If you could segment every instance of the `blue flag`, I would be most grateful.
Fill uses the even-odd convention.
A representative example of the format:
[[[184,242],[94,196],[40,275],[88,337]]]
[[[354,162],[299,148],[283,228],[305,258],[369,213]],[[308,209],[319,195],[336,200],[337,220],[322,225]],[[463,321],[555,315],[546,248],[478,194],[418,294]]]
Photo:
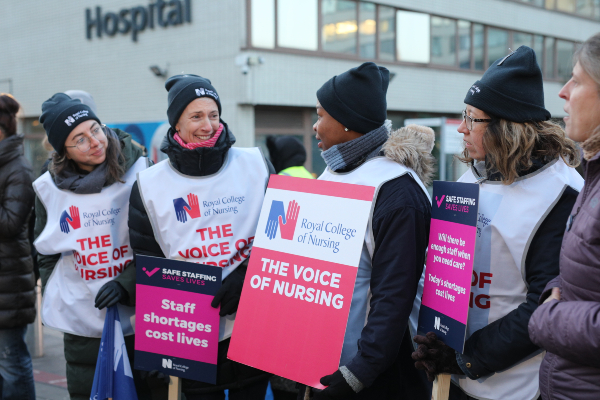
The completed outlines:
[[[111,306],[107,310],[93,384],[90,400],[105,400],[111,398],[114,400],[138,400],[137,395],[133,379],[132,372],[127,354],[117,306]]]

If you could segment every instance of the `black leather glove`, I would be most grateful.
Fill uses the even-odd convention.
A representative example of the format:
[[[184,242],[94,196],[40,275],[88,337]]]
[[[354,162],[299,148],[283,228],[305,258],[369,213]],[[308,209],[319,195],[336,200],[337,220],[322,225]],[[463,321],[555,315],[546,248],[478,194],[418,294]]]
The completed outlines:
[[[434,381],[437,374],[443,373],[464,375],[456,359],[456,351],[437,338],[434,332],[429,332],[425,336],[417,335],[412,339],[419,345],[416,351],[412,353],[412,359],[415,360],[415,367],[420,370],[425,370],[429,381]]]
[[[319,392],[314,392],[313,400],[327,400],[346,399],[354,397],[356,394],[343,376],[340,370],[338,370],[330,375],[325,376],[320,379],[321,384],[328,387]]]
[[[154,370],[150,371],[140,371],[140,377],[144,380],[153,380],[158,381],[166,386],[168,386],[170,382],[170,376],[167,375],[157,370]]]
[[[223,282],[221,287],[217,292],[211,304],[212,308],[217,308],[221,304],[219,315],[222,316],[232,314],[237,311],[243,286],[246,270],[247,263],[246,265],[241,265],[229,274],[229,275]]]
[[[121,284],[113,280],[103,285],[99,290],[95,299],[95,308],[101,309],[115,305],[120,302],[121,303],[125,303],[129,298],[128,294],[125,290],[121,285]]]

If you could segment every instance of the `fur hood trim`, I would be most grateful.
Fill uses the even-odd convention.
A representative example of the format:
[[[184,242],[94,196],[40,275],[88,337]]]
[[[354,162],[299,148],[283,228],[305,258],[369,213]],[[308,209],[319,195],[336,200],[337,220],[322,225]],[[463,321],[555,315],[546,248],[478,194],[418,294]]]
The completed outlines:
[[[392,131],[389,138],[382,149],[386,157],[394,161],[414,170],[425,186],[430,186],[435,169],[435,159],[431,153],[434,146],[435,136],[433,129],[424,126],[416,125],[408,125],[408,126]]]

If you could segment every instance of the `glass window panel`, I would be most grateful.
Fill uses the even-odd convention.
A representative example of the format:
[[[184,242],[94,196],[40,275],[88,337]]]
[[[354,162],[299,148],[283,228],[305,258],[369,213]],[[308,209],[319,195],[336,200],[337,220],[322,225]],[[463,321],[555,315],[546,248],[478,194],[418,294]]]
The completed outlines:
[[[555,39],[546,37],[545,40],[545,67],[544,76],[547,78],[554,78],[554,45]]]
[[[324,51],[351,54],[356,54],[357,38],[358,25],[357,24],[357,2],[346,0],[322,0],[322,19],[323,23],[322,30],[322,45]]]
[[[526,3],[540,7],[543,7],[544,5],[544,0],[520,0],[525,3]]]
[[[401,61],[420,63],[430,63],[430,18],[429,14],[405,11],[397,11],[396,36],[397,44],[397,59]]]
[[[318,0],[302,0],[302,2],[295,0],[277,0],[277,12],[278,46],[308,50],[318,50]]]
[[[575,12],[580,15],[583,16],[591,18],[595,18],[595,11],[594,0],[577,0],[576,3],[576,8]]]
[[[576,0],[556,0],[556,10],[570,13],[574,13],[576,8]]]
[[[395,25],[396,17],[394,8],[382,6],[379,6],[379,22],[378,26],[379,32],[379,41],[380,51],[379,58],[383,60],[395,60]]]
[[[471,44],[471,23],[467,21],[460,20],[458,21],[459,43],[459,64],[460,68],[467,69],[471,68],[470,62]]]
[[[554,10],[556,7],[556,0],[545,0],[545,8],[548,9]]]
[[[375,58],[375,49],[376,27],[375,4],[371,3],[359,2],[359,36],[360,56],[364,58]]]
[[[431,19],[431,63],[441,65],[456,66],[456,39],[457,25],[456,20],[432,16]]]
[[[493,28],[488,28],[488,40],[487,44],[488,50],[488,67],[492,65],[495,61],[509,54],[509,36],[507,31],[499,29]]]
[[[531,34],[521,33],[517,32],[513,32],[513,37],[512,50],[515,50],[524,45],[530,47],[531,49],[532,45],[533,35]]]
[[[473,24],[473,52],[475,68],[477,70],[484,70],[484,46],[485,42],[484,37],[485,37],[484,26],[479,24]]]
[[[251,30],[252,46],[264,48],[274,48],[275,44],[275,5],[274,0],[252,0],[251,21]]]
[[[542,66],[543,60],[544,40],[544,36],[535,35],[534,38],[534,42],[533,49],[535,53],[536,57],[536,59],[541,70],[543,68],[543,64]]]
[[[572,70],[572,58],[574,50],[574,43],[560,40],[557,40],[556,44],[557,54],[557,69],[558,77],[566,81],[570,79],[571,74]]]

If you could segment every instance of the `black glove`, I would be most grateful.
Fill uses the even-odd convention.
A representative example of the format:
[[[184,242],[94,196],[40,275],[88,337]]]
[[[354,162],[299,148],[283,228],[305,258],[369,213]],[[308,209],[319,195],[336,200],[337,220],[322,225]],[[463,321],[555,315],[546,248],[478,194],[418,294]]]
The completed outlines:
[[[141,379],[145,380],[147,379],[152,380],[156,380],[165,385],[166,386],[168,386],[170,382],[170,376],[167,375],[157,370],[153,370],[151,371],[140,371],[140,375]]]
[[[456,359],[456,351],[437,338],[434,332],[429,332],[425,336],[417,335],[412,339],[419,345],[416,351],[412,353],[412,359],[415,360],[415,367],[420,370],[425,370],[429,381],[434,381],[437,374],[443,373],[464,375]]]
[[[211,304],[212,308],[217,308],[221,304],[219,315],[222,316],[232,314],[237,311],[243,286],[246,270],[246,266],[239,265],[237,269],[232,271],[224,281],[221,287],[217,292]]]
[[[330,375],[325,376],[320,379],[321,384],[328,387],[319,392],[314,392],[313,400],[324,400],[345,399],[354,397],[356,394],[343,376],[340,370],[338,370]]]
[[[115,305],[120,302],[121,303],[125,303],[128,299],[128,294],[125,290],[121,285],[121,284],[113,280],[103,285],[99,290],[95,299],[95,308],[101,309]]]

